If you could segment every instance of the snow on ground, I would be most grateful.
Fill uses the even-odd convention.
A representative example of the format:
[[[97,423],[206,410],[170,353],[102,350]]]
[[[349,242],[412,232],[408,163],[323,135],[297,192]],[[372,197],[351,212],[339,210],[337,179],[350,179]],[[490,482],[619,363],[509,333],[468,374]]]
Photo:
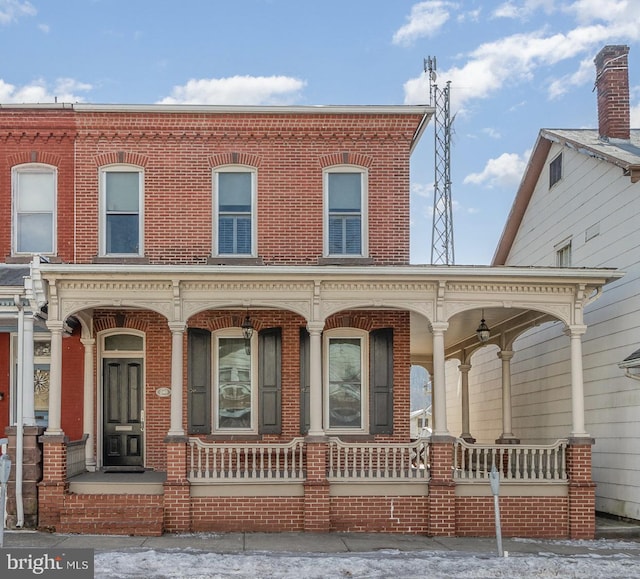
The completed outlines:
[[[364,553],[321,554],[309,553],[272,553],[248,552],[228,554],[205,553],[193,550],[141,550],[136,552],[124,551],[95,552],[95,578],[194,579],[198,578],[215,579],[356,579],[407,579],[421,578],[436,579],[463,578],[554,579],[627,579],[640,578],[640,560],[623,553],[605,555],[599,553],[565,556],[543,553],[536,555],[510,555],[504,559],[495,555],[437,551],[422,551],[402,552],[393,550]]]

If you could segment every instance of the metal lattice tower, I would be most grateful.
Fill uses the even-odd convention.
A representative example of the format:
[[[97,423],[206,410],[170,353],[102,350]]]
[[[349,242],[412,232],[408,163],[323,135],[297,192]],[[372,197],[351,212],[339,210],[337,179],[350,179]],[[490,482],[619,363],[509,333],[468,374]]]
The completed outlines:
[[[435,108],[434,121],[434,155],[435,159],[434,174],[434,199],[431,256],[431,264],[453,265],[455,263],[454,250],[453,220],[450,169],[451,133],[452,121],[450,115],[450,81],[447,81],[445,89],[440,89],[436,83],[436,58],[427,57],[424,61],[424,69],[429,75],[430,105]]]

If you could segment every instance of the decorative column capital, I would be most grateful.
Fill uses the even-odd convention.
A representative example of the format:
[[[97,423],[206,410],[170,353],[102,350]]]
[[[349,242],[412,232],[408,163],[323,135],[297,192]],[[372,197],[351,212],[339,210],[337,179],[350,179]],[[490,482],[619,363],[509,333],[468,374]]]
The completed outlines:
[[[504,361],[508,361],[512,359],[514,355],[514,351],[508,350],[500,350],[497,354],[498,358]]]
[[[579,336],[585,334],[587,330],[587,326],[583,324],[573,324],[567,326],[564,333],[572,337]]]
[[[447,330],[449,326],[449,322],[432,322],[431,324],[431,328],[434,335],[437,334],[443,334]]]
[[[325,326],[325,322],[323,321],[312,321],[307,323],[307,329],[310,334],[319,334],[323,331]]]
[[[471,364],[461,364],[458,366],[458,370],[462,373],[467,373],[471,370],[472,366]]]
[[[186,330],[186,324],[185,322],[180,320],[181,321],[173,321],[168,323],[169,329],[170,329],[172,333],[184,333]]]

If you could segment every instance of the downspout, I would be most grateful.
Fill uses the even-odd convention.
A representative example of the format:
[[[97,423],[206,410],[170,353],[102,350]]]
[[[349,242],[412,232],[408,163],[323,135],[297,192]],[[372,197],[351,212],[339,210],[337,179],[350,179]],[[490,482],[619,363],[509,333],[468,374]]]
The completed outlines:
[[[23,456],[24,452],[23,435],[24,416],[23,399],[23,376],[24,354],[24,309],[20,295],[14,296],[14,303],[18,310],[18,348],[17,355],[16,416],[16,442],[15,475],[16,521],[16,528],[22,528],[24,524],[23,486]]]

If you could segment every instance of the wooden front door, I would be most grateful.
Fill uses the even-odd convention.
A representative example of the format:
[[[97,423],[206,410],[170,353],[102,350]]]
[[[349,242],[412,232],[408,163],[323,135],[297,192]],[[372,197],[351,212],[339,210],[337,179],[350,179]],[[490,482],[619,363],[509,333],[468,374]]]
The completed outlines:
[[[130,467],[134,466],[142,467],[144,443],[143,436],[144,427],[143,416],[143,360],[136,358],[105,358],[103,362],[103,465],[107,467],[116,466]]]

